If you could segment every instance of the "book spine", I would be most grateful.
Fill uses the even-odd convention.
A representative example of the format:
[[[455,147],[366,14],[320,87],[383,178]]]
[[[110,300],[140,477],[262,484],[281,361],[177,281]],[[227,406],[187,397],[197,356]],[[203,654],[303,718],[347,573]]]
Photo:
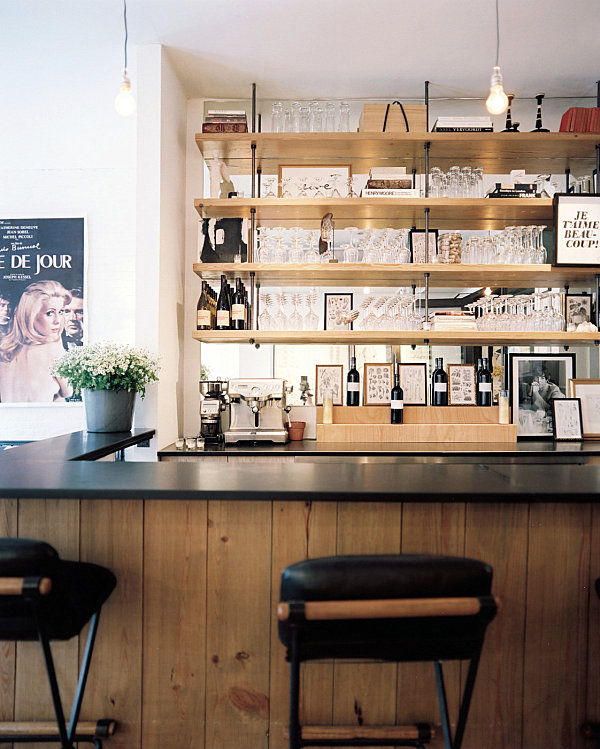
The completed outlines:
[[[370,189],[364,188],[361,193],[361,197],[406,197],[410,198],[415,197],[419,197],[419,189]]]
[[[246,110],[208,110],[207,113],[209,115],[221,116],[225,115],[232,116],[246,116]]]
[[[223,123],[238,124],[247,124],[246,118],[241,117],[209,117],[211,116],[205,118],[204,123],[207,124],[218,123],[225,124]]]
[[[247,123],[204,123],[202,126],[202,133],[247,133]]]
[[[369,189],[412,189],[413,186],[411,178],[406,178],[404,179],[368,179],[366,187]]]
[[[483,127],[475,126],[471,127],[467,126],[453,127],[437,126],[435,128],[435,132],[449,132],[453,133],[460,132],[493,132],[493,127]]]

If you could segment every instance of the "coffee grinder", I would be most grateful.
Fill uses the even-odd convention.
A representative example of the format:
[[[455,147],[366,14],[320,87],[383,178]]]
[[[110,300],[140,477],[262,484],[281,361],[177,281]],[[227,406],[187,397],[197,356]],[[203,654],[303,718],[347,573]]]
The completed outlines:
[[[199,386],[201,395],[200,412],[200,433],[206,443],[223,443],[222,413],[227,409],[227,402],[228,382],[219,380],[209,381],[200,381]]]

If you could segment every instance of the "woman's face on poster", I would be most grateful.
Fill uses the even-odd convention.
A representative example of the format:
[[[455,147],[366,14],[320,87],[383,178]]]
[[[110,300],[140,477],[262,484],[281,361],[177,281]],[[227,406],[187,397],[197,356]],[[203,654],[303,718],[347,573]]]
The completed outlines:
[[[37,333],[50,340],[58,340],[61,334],[63,328],[64,312],[64,299],[61,297],[44,297],[40,308],[34,319],[33,326]]]

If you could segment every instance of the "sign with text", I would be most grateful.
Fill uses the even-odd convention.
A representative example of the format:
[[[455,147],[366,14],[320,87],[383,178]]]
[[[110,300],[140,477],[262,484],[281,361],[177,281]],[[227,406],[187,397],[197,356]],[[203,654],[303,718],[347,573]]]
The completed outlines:
[[[574,265],[581,266],[600,265],[600,195],[572,194],[559,194],[554,197],[555,256],[555,265]]]

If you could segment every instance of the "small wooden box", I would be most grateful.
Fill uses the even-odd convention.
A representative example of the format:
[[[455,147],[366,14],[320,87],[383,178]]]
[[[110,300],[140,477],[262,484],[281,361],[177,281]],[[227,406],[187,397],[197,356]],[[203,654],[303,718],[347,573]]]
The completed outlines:
[[[383,103],[365,103],[359,123],[359,132],[382,132],[387,104]],[[427,109],[425,105],[403,105],[409,125],[409,133],[427,132]],[[399,106],[390,104],[385,132],[402,133],[407,132],[405,121]]]

